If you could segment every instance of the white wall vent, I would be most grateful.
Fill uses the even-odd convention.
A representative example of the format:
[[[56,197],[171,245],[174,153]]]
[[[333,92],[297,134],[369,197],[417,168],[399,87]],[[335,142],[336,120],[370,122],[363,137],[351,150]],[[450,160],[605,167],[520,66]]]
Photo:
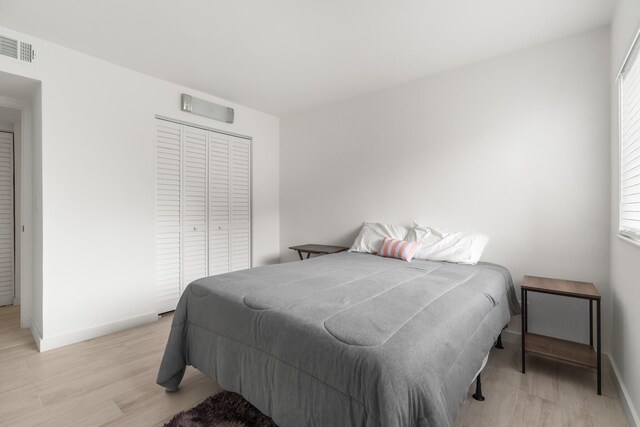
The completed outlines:
[[[8,38],[0,35],[0,54],[6,56],[16,59],[18,58],[18,41],[13,39]]]
[[[35,52],[31,44],[26,42],[20,41],[0,35],[0,55],[24,62],[32,63],[35,58]]]
[[[30,63],[34,60],[35,56],[35,52],[32,47],[33,46],[29,43],[23,42],[21,40],[20,45],[20,60],[25,61]]]

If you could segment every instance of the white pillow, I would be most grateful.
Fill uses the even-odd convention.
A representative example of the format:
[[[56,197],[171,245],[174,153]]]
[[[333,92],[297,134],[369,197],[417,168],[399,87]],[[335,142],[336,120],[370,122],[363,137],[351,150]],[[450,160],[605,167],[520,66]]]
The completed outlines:
[[[405,240],[412,242],[419,242],[423,245],[414,256],[415,259],[425,259],[437,261],[444,261],[456,263],[470,264],[474,265],[479,261],[485,248],[489,241],[489,237],[481,234],[456,231],[438,230],[414,223],[407,235]]]
[[[364,222],[360,231],[353,243],[349,251],[352,252],[356,252],[377,253],[381,246],[384,237],[401,240],[406,240],[405,237],[410,229],[410,227],[400,225],[376,223]]]

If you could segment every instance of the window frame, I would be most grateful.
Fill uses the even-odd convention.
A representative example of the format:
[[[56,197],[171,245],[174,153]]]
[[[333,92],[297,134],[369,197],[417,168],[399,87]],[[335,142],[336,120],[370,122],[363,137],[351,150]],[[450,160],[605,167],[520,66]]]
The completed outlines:
[[[636,34],[617,74],[618,104],[618,178],[617,187],[618,185],[618,236],[625,240],[630,241],[640,246],[640,226],[636,229],[631,229],[622,225],[622,215],[623,211],[622,207],[623,191],[623,153],[624,141],[623,137],[624,129],[623,114],[624,88],[623,81],[625,76],[625,72],[630,69],[635,65],[640,66],[640,29]],[[640,98],[637,103],[640,104]]]

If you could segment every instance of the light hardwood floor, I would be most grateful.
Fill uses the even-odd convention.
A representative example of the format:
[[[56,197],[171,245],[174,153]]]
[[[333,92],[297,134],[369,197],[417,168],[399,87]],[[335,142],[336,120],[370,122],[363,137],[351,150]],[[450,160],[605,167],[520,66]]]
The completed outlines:
[[[181,410],[189,408],[220,389],[215,382],[189,367],[178,393],[167,393],[154,382],[170,326],[171,315],[164,316],[157,322],[44,353],[38,353],[28,330],[19,330],[19,307],[1,307],[0,312],[0,425],[23,426],[91,426],[108,425],[145,426],[160,425]],[[590,370],[531,357],[526,376],[519,373],[519,351],[516,345],[505,343],[505,350],[493,350],[483,376],[484,403],[471,399],[472,387],[457,419],[456,426],[564,426],[627,426],[609,369],[604,370],[603,396],[595,395],[594,374]]]
[[[491,355],[482,375],[482,387],[486,400],[482,402],[475,401],[471,396],[475,387],[470,388],[467,398],[458,416],[456,426],[596,426],[608,427],[628,426],[620,403],[609,363],[603,363],[602,396],[597,396],[595,388],[595,370],[581,367],[532,355],[527,355],[526,375],[520,372],[520,344],[504,343],[505,350],[492,349]]]

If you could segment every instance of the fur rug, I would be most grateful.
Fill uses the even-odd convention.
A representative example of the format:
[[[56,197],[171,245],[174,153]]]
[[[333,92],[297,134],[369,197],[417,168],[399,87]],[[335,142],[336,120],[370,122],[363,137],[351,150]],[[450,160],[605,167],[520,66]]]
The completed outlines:
[[[206,427],[210,426],[221,427],[278,427],[273,421],[244,399],[241,395],[232,392],[223,391],[211,396],[191,409],[186,411],[181,412],[172,418],[164,427]]]

